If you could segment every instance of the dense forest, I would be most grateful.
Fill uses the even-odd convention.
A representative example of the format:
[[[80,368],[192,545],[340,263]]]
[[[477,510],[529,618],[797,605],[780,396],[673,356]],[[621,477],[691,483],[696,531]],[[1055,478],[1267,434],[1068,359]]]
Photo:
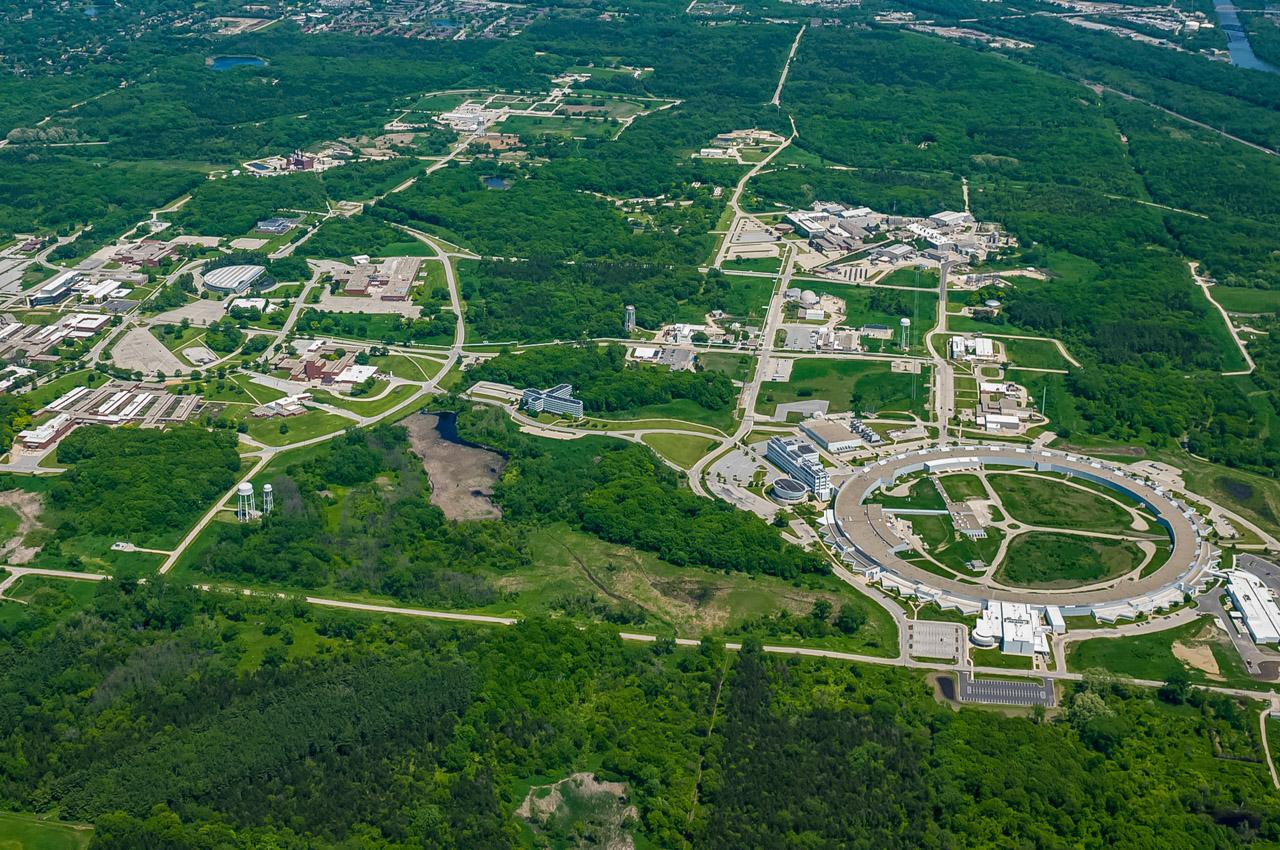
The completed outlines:
[[[625,645],[608,629],[534,620],[515,627],[444,626],[312,609],[301,602],[201,592],[164,581],[102,584],[81,611],[50,587],[36,592],[28,617],[0,629],[0,800],[26,809],[56,807],[66,817],[95,822],[94,850],[221,850],[258,847],[393,850],[522,846],[516,809],[530,787],[583,769],[622,783],[638,814],[628,828],[655,846],[707,848],[993,848],[1015,846],[1193,850],[1242,847],[1280,838],[1280,817],[1258,749],[1255,706],[1174,686],[1157,695],[1094,677],[1068,691],[1059,717],[1017,717],[938,705],[917,673],[836,662],[769,658],[752,639],[734,656],[712,645],[676,650],[671,644]]]
[[[617,344],[602,346],[592,343],[581,345],[563,345],[535,348],[519,353],[506,353],[481,362],[467,371],[467,382],[490,381],[523,387],[547,387],[569,382],[588,412],[622,411],[678,399],[688,399],[709,410],[727,410],[735,404],[737,391],[730,379],[722,374],[690,371],[672,372],[664,368],[626,363],[626,348]]]

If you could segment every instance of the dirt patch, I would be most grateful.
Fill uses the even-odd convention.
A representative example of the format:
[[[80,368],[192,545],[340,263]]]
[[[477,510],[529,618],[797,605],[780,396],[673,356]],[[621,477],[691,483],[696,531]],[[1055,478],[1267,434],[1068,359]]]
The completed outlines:
[[[11,565],[22,565],[30,562],[40,552],[40,547],[23,546],[23,541],[29,533],[44,527],[39,518],[43,508],[43,500],[39,494],[18,490],[0,491],[0,506],[8,507],[14,510],[18,516],[18,526],[14,536],[0,544],[0,560]]]
[[[1223,680],[1217,660],[1208,644],[1202,643],[1189,644],[1181,642],[1174,642],[1171,647],[1173,655],[1180,661],[1204,673],[1207,678],[1219,681]]]
[[[515,813],[555,845],[578,850],[634,850],[635,846],[631,831],[638,816],[637,808],[628,802],[627,787],[624,783],[601,781],[593,773],[581,772],[553,784],[532,787]]]
[[[450,520],[501,519],[501,510],[492,502],[493,486],[502,473],[505,461],[500,454],[448,440],[438,431],[439,417],[433,414],[410,416],[403,424],[407,429],[412,450],[421,460],[431,482],[431,503],[437,505]]]

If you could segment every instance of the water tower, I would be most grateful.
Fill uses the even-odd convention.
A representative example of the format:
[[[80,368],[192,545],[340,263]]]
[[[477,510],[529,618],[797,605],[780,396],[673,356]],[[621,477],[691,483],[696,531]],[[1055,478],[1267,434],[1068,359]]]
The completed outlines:
[[[254,492],[252,484],[248,482],[242,482],[237,489],[237,518],[242,522],[246,522],[250,520],[255,513],[255,503]]]
[[[911,322],[910,318],[904,317],[900,320],[900,347],[905,350],[909,348],[910,340],[910,328]]]
[[[627,334],[633,333],[636,329],[636,309],[634,305],[626,305],[624,312],[624,329]]]
[[[273,488],[271,484],[265,484],[262,489],[262,513],[265,515],[271,513],[274,505],[273,495]]]

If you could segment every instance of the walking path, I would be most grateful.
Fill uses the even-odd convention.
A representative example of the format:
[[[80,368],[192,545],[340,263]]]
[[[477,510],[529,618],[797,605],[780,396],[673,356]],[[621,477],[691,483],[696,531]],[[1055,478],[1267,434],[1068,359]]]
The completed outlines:
[[[796,53],[802,37],[806,30],[807,25],[800,28],[792,45],[773,96],[770,102],[771,105],[776,106],[780,105],[780,98],[786,81],[788,76],[791,63]]]
[[[1232,323],[1228,311],[1213,298],[1211,289],[1213,285],[1210,281],[1199,273],[1199,264],[1195,261],[1187,261],[1192,276],[1196,283],[1202,290],[1207,300],[1220,314],[1230,335],[1247,365],[1246,369],[1221,372],[1222,376],[1238,376],[1251,374],[1256,368],[1256,364],[1247,349],[1244,341]]]

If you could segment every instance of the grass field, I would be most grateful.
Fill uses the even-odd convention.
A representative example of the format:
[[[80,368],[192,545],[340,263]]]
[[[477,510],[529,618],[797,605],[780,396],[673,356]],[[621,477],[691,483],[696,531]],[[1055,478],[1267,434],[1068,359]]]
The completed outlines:
[[[939,480],[949,498],[954,501],[963,501],[969,499],[988,499],[988,493],[981,480],[977,475],[965,473],[941,476]]]
[[[748,380],[755,365],[755,358],[750,355],[744,355],[721,352],[698,353],[696,361],[698,367],[703,371],[720,373],[729,376],[732,380],[744,381]]]
[[[996,577],[1008,584],[1027,587],[1066,587],[1095,582],[1122,575],[1132,570],[1141,562],[1142,553],[1132,541],[1091,538],[1053,532],[1030,532],[1016,536],[1010,543]]]
[[[255,419],[249,420],[248,429],[249,436],[269,446],[285,446],[315,437],[336,432],[355,425],[354,421],[346,417],[313,410],[297,416],[285,418]],[[288,426],[285,433],[279,432],[282,425]]]
[[[1007,356],[1016,366],[1033,369],[1068,369],[1070,365],[1062,356],[1053,342],[1047,340],[1001,339],[1000,341],[1005,347]]]
[[[723,261],[722,269],[729,271],[733,270],[774,273],[779,272],[781,265],[781,258],[740,258]]]
[[[903,286],[926,289],[937,289],[939,285],[939,273],[937,269],[927,268],[898,268],[877,282],[882,285]]]
[[[507,118],[495,127],[496,131],[519,135],[600,138],[611,138],[618,130],[618,126],[599,120],[592,120],[581,118],[569,118],[561,116],[537,116],[515,115]]]
[[[941,496],[930,478],[922,477],[910,483],[907,496],[888,496],[879,491],[867,500],[888,507],[894,507],[945,510],[945,504]]]
[[[1221,684],[1257,688],[1265,685],[1249,677],[1228,638],[1209,618],[1199,618],[1189,623],[1170,629],[1136,636],[1095,638],[1071,645],[1067,659],[1068,669],[1077,672],[1092,669],[1103,669],[1117,674],[1160,681],[1167,680],[1172,673],[1181,669],[1187,671],[1193,681],[1205,684]],[[1208,649],[1218,669],[1216,675],[1203,663],[1199,665],[1186,663],[1174,654],[1174,644],[1193,649]]]
[[[74,826],[50,820],[44,820],[32,815],[0,813],[0,850],[80,850],[89,846],[92,836],[92,828],[88,826]]]
[[[703,407],[690,399],[676,399],[672,401],[616,411],[602,412],[593,414],[596,418],[618,421],[649,419],[666,419],[691,422],[708,426],[723,431],[732,431],[735,421],[733,408],[714,411]]]
[[[1219,286],[1212,287],[1211,292],[1213,299],[1229,312],[1252,313],[1269,313],[1280,310],[1280,290],[1269,290]]]
[[[1006,512],[1013,520],[1029,525],[1117,533],[1132,531],[1132,519],[1126,510],[1098,494],[1047,478],[1017,473],[988,475],[988,481],[999,497]]]
[[[979,560],[991,565],[996,555],[1004,536],[998,529],[990,528],[985,538],[972,539],[957,532],[949,516],[943,515],[923,515],[909,517],[913,529],[928,546],[929,554],[937,561],[961,575],[974,573],[965,566],[969,561]]]
[[[640,439],[661,455],[682,468],[687,469],[718,444],[715,440],[683,434],[647,434]]]
[[[399,354],[392,354],[384,356],[371,357],[369,362],[384,372],[406,380],[423,381],[431,379],[439,372],[443,364],[437,361],[426,358]]]
[[[928,393],[929,373],[927,368],[917,375],[892,372],[889,363],[849,360],[802,359],[794,363],[790,380],[785,383],[767,383],[763,385],[758,411],[770,415],[775,412],[778,404],[822,398],[829,402],[828,412],[845,412],[854,409],[855,403],[859,411],[909,411],[924,416]]]
[[[403,384],[393,388],[381,397],[369,400],[363,400],[336,396],[325,391],[313,390],[311,395],[315,401],[331,405],[364,416],[374,416],[384,413],[402,403],[420,389],[414,385]]]

